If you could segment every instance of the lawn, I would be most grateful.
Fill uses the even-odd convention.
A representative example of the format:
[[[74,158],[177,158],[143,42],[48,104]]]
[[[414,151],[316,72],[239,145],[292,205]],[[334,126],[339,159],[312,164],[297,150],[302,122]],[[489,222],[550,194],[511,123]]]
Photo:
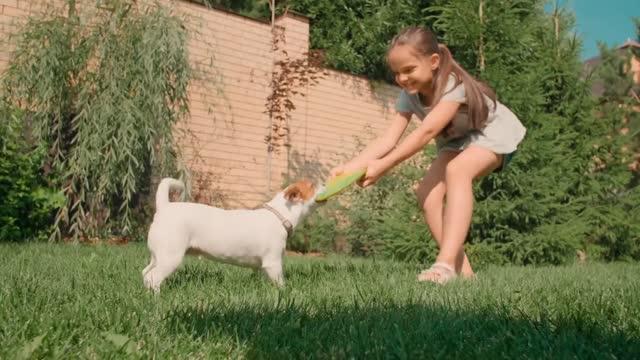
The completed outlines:
[[[151,358],[165,359],[258,358],[387,358],[410,359],[443,358],[572,358],[587,359],[640,358],[640,264],[588,264],[563,267],[505,267],[484,269],[475,281],[459,281],[443,287],[414,281],[420,264],[338,257],[318,258],[288,257],[285,269],[286,289],[278,290],[249,270],[191,258],[165,284],[160,295],[155,296],[142,288],[141,271],[148,261],[146,248],[141,244],[122,246],[32,245],[0,245],[0,358]]]

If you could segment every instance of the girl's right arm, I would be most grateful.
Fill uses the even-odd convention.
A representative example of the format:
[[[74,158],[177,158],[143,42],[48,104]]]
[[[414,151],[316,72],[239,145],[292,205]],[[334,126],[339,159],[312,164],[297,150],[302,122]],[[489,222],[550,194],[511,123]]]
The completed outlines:
[[[412,114],[411,113],[397,112],[386,131],[367,145],[365,149],[358,155],[351,160],[342,165],[333,168],[330,172],[330,176],[334,177],[343,173],[349,173],[365,167],[369,161],[382,158],[393,149],[404,132],[408,125]]]

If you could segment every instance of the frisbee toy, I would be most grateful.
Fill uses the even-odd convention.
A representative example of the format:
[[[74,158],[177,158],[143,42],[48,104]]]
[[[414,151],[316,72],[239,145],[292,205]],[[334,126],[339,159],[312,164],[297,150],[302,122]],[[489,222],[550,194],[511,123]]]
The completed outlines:
[[[324,201],[342,191],[360,179],[364,176],[366,172],[366,167],[359,170],[351,173],[341,174],[327,181],[325,190],[321,193],[316,196],[316,201]]]

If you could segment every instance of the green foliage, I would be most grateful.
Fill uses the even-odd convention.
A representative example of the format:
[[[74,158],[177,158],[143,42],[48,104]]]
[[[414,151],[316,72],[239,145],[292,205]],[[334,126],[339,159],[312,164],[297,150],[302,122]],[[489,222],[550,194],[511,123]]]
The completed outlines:
[[[636,155],[637,166],[634,180],[636,184],[640,184],[640,111],[634,111],[628,113],[629,121],[630,135],[633,140],[633,148],[631,149]],[[632,96],[631,103],[631,108],[635,110],[640,110],[640,84],[635,84],[631,91]],[[640,43],[640,18],[633,18],[636,28],[637,38],[637,42]],[[635,59],[640,62],[640,48],[635,47],[630,50]],[[636,76],[640,76],[640,74],[636,74]]]
[[[426,24],[420,11],[434,2],[429,0],[396,0],[390,1],[372,0],[287,0],[280,3],[280,7],[287,7],[311,17],[312,24],[310,36],[312,48],[325,51],[326,60],[329,66],[336,69],[352,73],[365,75],[371,79],[385,79],[392,80],[386,67],[385,57],[389,41],[401,29],[407,26],[417,24]]]
[[[3,108],[0,112],[0,204],[0,241],[18,241],[33,240],[48,236],[54,214],[64,203],[64,197],[61,192],[48,186],[40,171],[41,164],[45,154],[46,149],[41,146],[32,147],[25,141],[22,115],[18,113],[13,113]]]
[[[628,70],[631,53],[630,51],[622,54],[617,49],[609,49],[603,43],[599,44],[600,52],[600,57],[602,64],[595,70],[597,78],[601,81],[603,88],[603,93],[600,98],[602,103],[617,104],[628,103],[636,99],[632,99],[629,95],[635,84],[631,76],[628,76]]]
[[[133,211],[148,188],[152,174],[171,172],[177,154],[174,147],[174,126],[187,112],[187,85],[191,73],[186,48],[186,31],[181,20],[169,14],[167,10],[156,4],[148,8],[128,2],[116,1],[106,6],[98,6],[94,13],[77,14],[74,0],[67,3],[68,16],[62,17],[53,12],[40,18],[31,18],[18,34],[11,64],[3,79],[2,95],[4,103],[27,110],[36,140],[48,146],[46,164],[58,173],[67,201],[57,215],[54,239],[70,234],[76,237],[104,231],[129,234],[133,226]]]
[[[335,203],[331,203],[323,206],[315,211],[312,215],[304,219],[302,224],[298,225],[292,237],[287,240],[287,249],[294,251],[306,253],[311,252],[321,252],[325,253],[337,251],[335,242],[339,235],[336,214],[339,210]]]
[[[270,18],[269,12],[270,14],[269,1],[267,0],[197,0],[195,1],[209,6],[222,8],[230,10],[252,18]]]
[[[587,242],[591,247],[591,251],[598,258],[606,260],[640,260],[640,187],[636,186],[626,191],[608,197],[600,203],[585,209],[586,216],[591,219],[592,229],[591,233],[587,234]]]
[[[528,134],[513,162],[505,173],[489,176],[476,185],[477,203],[476,215],[470,234],[470,242],[494,243],[499,252],[516,264],[564,263],[576,257],[576,250],[591,248],[597,234],[614,233],[621,223],[633,226],[630,218],[626,215],[618,219],[614,216],[603,217],[603,200],[622,192],[628,187],[631,177],[622,149],[628,142],[627,138],[619,135],[620,117],[610,112],[604,117],[595,116],[596,105],[590,95],[590,84],[582,80],[582,68],[579,62],[579,43],[570,32],[573,25],[572,16],[557,8],[549,14],[542,13],[539,6],[512,11],[511,17],[517,18],[521,30],[494,55],[488,50],[487,72],[480,72],[498,90],[501,100],[516,112],[528,129]],[[492,12],[502,19],[500,23],[505,24],[510,9],[497,9]],[[487,47],[494,41],[504,43],[506,37],[487,34]],[[518,61],[511,62],[499,60],[505,50],[521,55],[505,54],[505,58],[515,57]],[[514,1],[492,5],[508,4],[514,8],[524,3]],[[511,80],[521,89],[505,86]],[[631,237],[626,237],[626,241],[638,241]],[[610,209],[615,204],[607,203],[606,208]]]
[[[610,188],[600,196],[600,202],[595,202],[584,211],[592,218],[595,229],[589,234],[588,238],[602,258],[609,260],[618,259],[640,259],[640,197],[640,174],[638,164],[640,149],[640,137],[637,129],[640,119],[638,85],[633,82],[632,74],[628,70],[632,55],[637,56],[631,51],[622,52],[616,49],[607,49],[604,45],[600,45],[601,64],[595,71],[595,75],[602,87],[602,95],[599,99],[596,115],[602,126],[608,126],[618,140],[615,147],[605,148],[602,157],[608,166],[615,153],[620,154],[616,176],[609,179]],[[631,172],[627,168],[635,161],[635,171]],[[640,35],[640,23],[634,18],[637,25]],[[609,166],[609,174],[615,170]]]
[[[352,252],[357,255],[368,256],[379,255],[413,261],[424,261],[433,260],[435,252],[435,244],[424,224],[423,216],[417,203],[412,188],[414,181],[421,177],[423,171],[419,167],[406,165],[399,168],[390,175],[379,180],[374,187],[363,190],[355,187],[351,192],[351,205],[346,212],[349,219],[349,225],[345,231],[345,235],[352,247]]]

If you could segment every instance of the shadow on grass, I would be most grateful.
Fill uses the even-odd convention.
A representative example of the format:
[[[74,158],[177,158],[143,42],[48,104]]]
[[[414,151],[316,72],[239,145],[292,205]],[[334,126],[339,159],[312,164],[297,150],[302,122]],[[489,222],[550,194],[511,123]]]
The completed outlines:
[[[169,332],[205,341],[213,334],[226,334],[245,345],[247,358],[398,358],[405,359],[450,358],[565,358],[593,359],[614,358],[633,358],[640,353],[640,339],[621,332],[613,333],[604,329],[605,325],[577,319],[555,320],[527,319],[524,315],[518,318],[508,314],[508,310],[498,308],[473,312],[454,311],[441,305],[433,306],[425,304],[393,305],[363,304],[356,301],[351,305],[314,305],[313,310],[289,298],[272,307],[247,305],[232,308],[196,307],[174,309],[166,319]]]
[[[163,289],[179,289],[188,286],[212,286],[224,284],[229,279],[229,274],[224,267],[218,266],[206,266],[208,260],[201,260],[196,258],[194,259],[189,259],[191,263],[200,262],[204,264],[198,264],[195,266],[191,264],[184,264],[167,278],[165,282],[162,285]]]

